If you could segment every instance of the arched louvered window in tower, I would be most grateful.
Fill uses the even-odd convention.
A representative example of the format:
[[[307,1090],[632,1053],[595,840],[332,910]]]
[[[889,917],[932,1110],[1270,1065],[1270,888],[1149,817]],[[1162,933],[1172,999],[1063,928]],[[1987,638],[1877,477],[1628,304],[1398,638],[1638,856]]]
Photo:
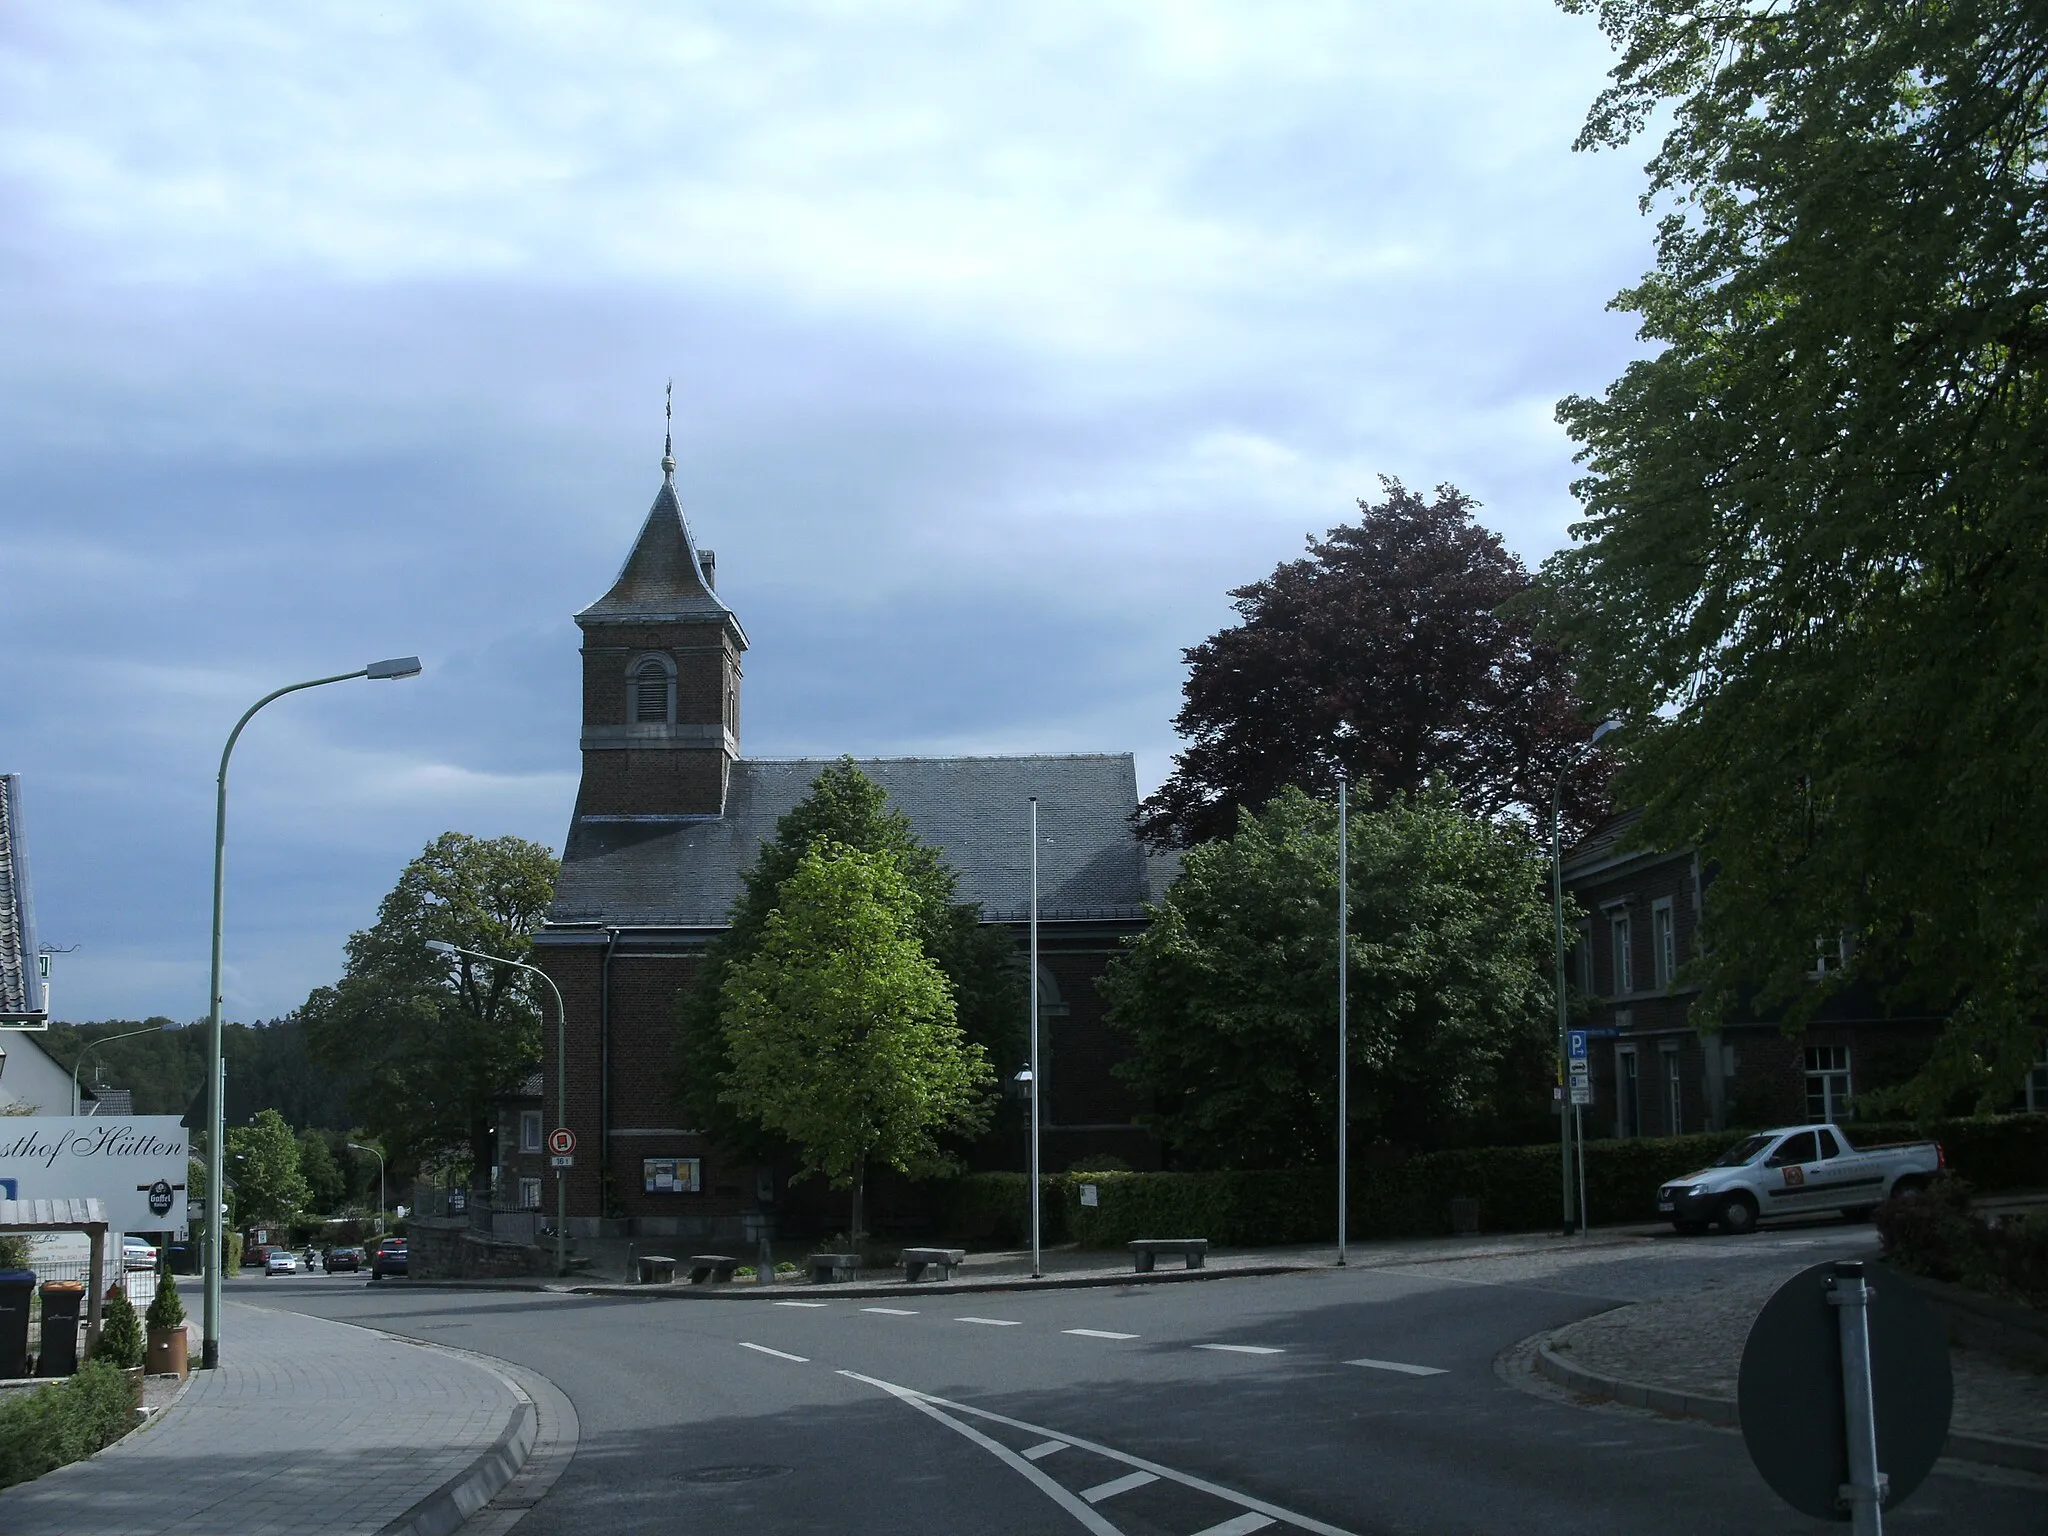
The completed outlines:
[[[670,719],[670,680],[668,672],[657,660],[650,658],[641,662],[635,671],[633,681],[634,719],[636,723],[668,723]]]

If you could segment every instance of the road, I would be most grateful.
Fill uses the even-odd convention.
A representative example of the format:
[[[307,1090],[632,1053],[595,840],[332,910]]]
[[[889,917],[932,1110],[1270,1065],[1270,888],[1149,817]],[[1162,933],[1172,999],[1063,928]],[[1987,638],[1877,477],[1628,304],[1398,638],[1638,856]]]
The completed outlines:
[[[1666,1239],[1572,1255],[1470,1260],[1173,1285],[938,1296],[914,1292],[813,1303],[792,1285],[773,1301],[617,1299],[366,1284],[348,1276],[236,1281],[236,1298],[364,1324],[516,1361],[550,1377],[576,1404],[582,1439],[568,1471],[519,1527],[522,1536],[744,1531],[758,1536],[880,1528],[1028,1536],[1081,1530],[1130,1536],[1240,1536],[1256,1530],[1367,1533],[1812,1533],[1830,1528],[1789,1511],[1759,1481],[1736,1434],[1616,1408],[1587,1409],[1517,1384],[1498,1358],[1521,1339],[1626,1301],[1671,1294],[1747,1273],[1871,1251],[1870,1233],[1826,1224],[1740,1238]],[[1895,1532],[2039,1533],[2048,1494],[2040,1479],[1944,1466],[1886,1524]]]

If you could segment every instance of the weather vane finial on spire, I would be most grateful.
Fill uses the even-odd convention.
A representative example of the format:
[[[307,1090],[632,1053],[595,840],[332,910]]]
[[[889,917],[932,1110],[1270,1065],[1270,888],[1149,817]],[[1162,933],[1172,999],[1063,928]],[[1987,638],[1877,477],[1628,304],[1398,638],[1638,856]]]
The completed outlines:
[[[665,477],[672,477],[675,466],[672,447],[672,412],[673,380],[669,379],[665,396],[665,420],[664,453],[662,464]]]

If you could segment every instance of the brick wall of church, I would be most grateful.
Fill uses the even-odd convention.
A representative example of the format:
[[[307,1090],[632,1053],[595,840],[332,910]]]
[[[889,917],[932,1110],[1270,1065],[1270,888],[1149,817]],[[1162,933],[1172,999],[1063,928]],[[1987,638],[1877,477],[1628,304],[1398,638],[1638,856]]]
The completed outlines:
[[[682,749],[622,749],[586,750],[576,813],[580,815],[719,813],[723,809],[730,761],[718,748]]]

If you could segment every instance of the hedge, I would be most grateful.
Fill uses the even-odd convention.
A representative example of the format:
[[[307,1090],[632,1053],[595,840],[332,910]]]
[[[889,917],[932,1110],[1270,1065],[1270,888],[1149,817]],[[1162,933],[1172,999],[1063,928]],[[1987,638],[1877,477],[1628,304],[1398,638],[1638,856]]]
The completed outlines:
[[[94,1454],[126,1432],[134,1422],[135,1392],[127,1375],[105,1361],[88,1361],[65,1381],[18,1395],[0,1405],[0,1489],[32,1479],[67,1464]]]
[[[1136,1237],[1202,1236],[1224,1246],[1260,1246],[1328,1240],[1333,1236],[1334,1169],[1326,1167],[1300,1170],[1166,1173],[1103,1172],[1054,1174],[1043,1179],[1044,1242],[1076,1241],[1083,1247],[1116,1247]],[[1391,1169],[1354,1168],[1348,1190],[1350,1234],[1361,1240],[1449,1233],[1453,1199],[1475,1199],[1483,1231],[1541,1230],[1558,1222],[1561,1202],[1558,1149],[1548,1145],[1478,1148],[1425,1154]],[[2029,1115],[1854,1126],[1849,1134],[1860,1145],[1933,1138],[1942,1142],[1951,1169],[1984,1192],[2048,1184],[2048,1116]],[[1595,1224],[1654,1220],[1657,1186],[1709,1164],[1746,1132],[1588,1141],[1585,1180],[1589,1212]],[[1027,1176],[981,1173],[950,1180],[941,1189],[941,1227],[958,1238],[1010,1247],[1028,1240]],[[1095,1186],[1099,1204],[1085,1208],[1079,1200],[1083,1183]]]

